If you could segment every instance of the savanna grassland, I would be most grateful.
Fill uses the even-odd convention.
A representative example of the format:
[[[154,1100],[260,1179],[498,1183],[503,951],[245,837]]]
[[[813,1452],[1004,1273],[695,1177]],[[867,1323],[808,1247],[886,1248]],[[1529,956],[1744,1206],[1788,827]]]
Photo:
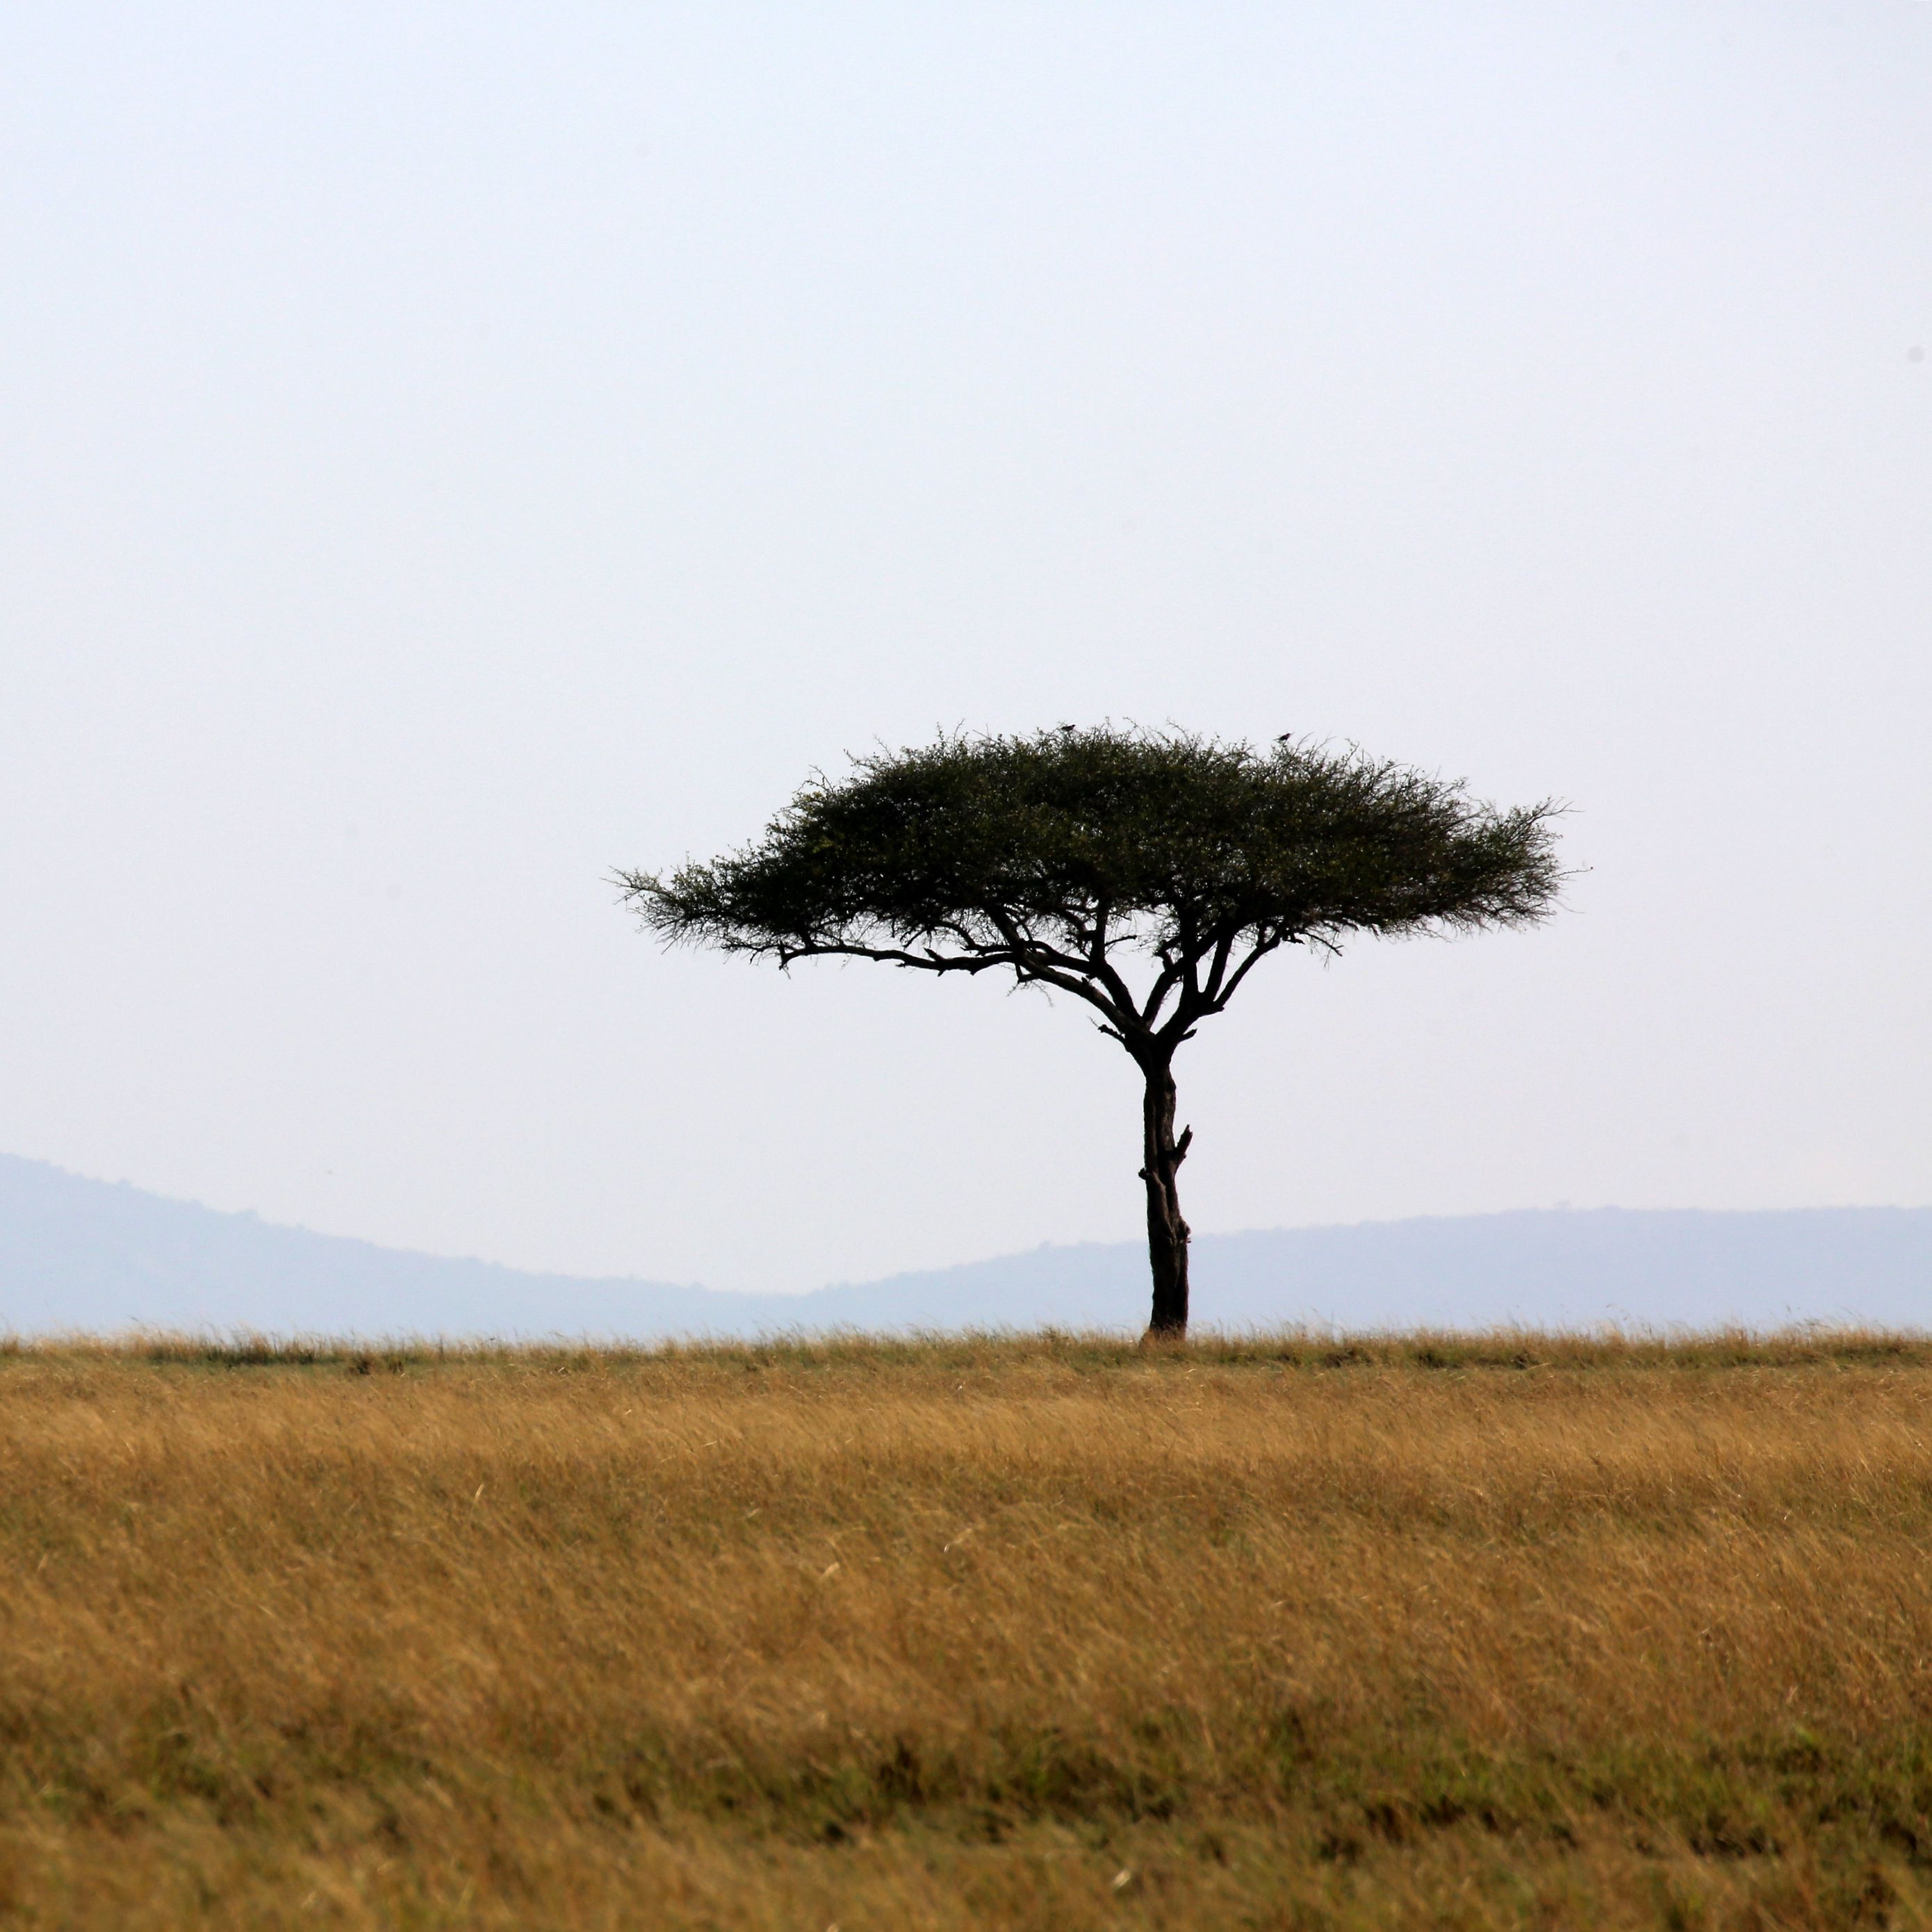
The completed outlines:
[[[1539,1338],[1209,1342],[1154,1352],[1078,1339],[783,1346],[641,1353],[22,1347],[0,1354],[0,1923],[28,1927],[938,1928],[1919,1925],[1932,1922],[1932,1346],[1880,1336],[1653,1342]]]

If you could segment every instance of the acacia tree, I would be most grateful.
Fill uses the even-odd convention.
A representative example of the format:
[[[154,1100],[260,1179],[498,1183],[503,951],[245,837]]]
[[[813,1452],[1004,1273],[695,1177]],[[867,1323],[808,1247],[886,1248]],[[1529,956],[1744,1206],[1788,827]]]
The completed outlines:
[[[1082,1000],[1133,1060],[1143,1078],[1143,1162],[1155,1334],[1184,1335],[1188,1317],[1188,1226],[1180,1212],[1177,1175],[1192,1142],[1191,1127],[1177,1134],[1173,1056],[1203,1019],[1222,1012],[1261,960],[1288,946],[1336,952],[1346,938],[1522,926],[1547,916],[1560,884],[1550,801],[1505,812],[1469,799],[1462,785],[1359,752],[1280,741],[1265,752],[1178,732],[1152,734],[1108,727],[1016,736],[946,735],[930,746],[861,758],[842,780],[815,775],[749,848],[708,864],[688,864],[668,877],[623,871],[616,879],[646,928],[664,937],[790,963],[818,956],[851,956],[935,974],[997,973]]]

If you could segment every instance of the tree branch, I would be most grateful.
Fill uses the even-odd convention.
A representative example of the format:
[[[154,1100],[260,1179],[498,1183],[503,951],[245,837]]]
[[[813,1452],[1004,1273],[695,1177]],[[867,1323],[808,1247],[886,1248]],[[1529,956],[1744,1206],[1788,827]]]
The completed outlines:
[[[1240,928],[1230,927],[1224,928],[1216,945],[1205,988],[1205,996],[1210,1006],[1219,998],[1222,982],[1226,970],[1232,947]]]
[[[1134,1003],[1131,991],[1108,956],[1108,926],[1111,912],[1106,902],[1101,901],[1096,908],[1088,959],[1088,970],[1092,976],[1106,986],[1114,1003],[1124,1011],[1134,1011]]]
[[[1001,950],[962,956],[945,955],[928,947],[924,956],[904,949],[869,946],[856,942],[815,940],[799,944],[781,944],[773,949],[782,968],[801,958],[830,956],[852,956],[935,973],[958,971],[974,974],[993,968],[1016,964]]]
[[[1256,944],[1245,958],[1242,960],[1220,992],[1210,1011],[1222,1011],[1253,966],[1262,958],[1286,944],[1300,944],[1304,935],[1279,928],[1270,933],[1264,930],[1258,936]]]
[[[970,973],[1003,964],[1013,970],[1019,981],[1051,986],[1081,999],[1099,1010],[1124,1037],[1136,1018],[1131,1002],[1120,1006],[1088,976],[1085,962],[1037,940],[1012,914],[993,908],[985,915],[1000,933],[1004,944],[996,948],[968,938],[962,942],[973,948],[971,958],[959,958],[928,949],[924,958],[899,948],[868,947],[855,942],[818,942],[808,948],[794,948],[793,956],[806,956],[808,952],[834,952],[880,960],[935,971],[962,970]]]

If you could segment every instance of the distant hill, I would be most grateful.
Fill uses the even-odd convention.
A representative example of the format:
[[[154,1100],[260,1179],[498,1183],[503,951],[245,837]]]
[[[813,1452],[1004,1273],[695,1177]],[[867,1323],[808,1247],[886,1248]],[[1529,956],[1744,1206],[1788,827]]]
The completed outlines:
[[[851,1328],[1076,1327],[1136,1330],[1145,1321],[1145,1259],[1138,1243],[1060,1246],[800,1295],[740,1294],[641,1280],[540,1275],[478,1261],[426,1256],[272,1224],[75,1176],[45,1163],[0,1154],[0,1330],[22,1334],[155,1328],[374,1335],[666,1336]],[[1344,1328],[1750,1324],[1852,1321],[1913,1328],[1932,1324],[1932,1208],[1840,1208],[1758,1212],[1616,1210],[1535,1211],[1199,1237],[1195,1244],[1195,1312],[1199,1324],[1234,1329],[1302,1323]]]

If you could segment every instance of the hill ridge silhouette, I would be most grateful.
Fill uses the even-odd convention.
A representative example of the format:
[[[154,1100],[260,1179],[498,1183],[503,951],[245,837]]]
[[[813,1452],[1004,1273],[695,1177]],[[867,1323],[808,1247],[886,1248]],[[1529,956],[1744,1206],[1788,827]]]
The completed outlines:
[[[520,1270],[476,1258],[430,1255],[291,1227],[74,1174],[44,1162],[0,1154],[0,1331],[24,1335],[149,1328],[460,1337],[578,1335],[640,1340],[842,1328],[1083,1328],[1137,1330],[1146,1319],[1146,1259],[1140,1242],[1062,1244],[795,1294],[747,1294],[627,1277],[589,1277]],[[1768,1210],[1540,1209],[1198,1236],[1195,1244],[1196,1316],[1202,1327],[1392,1327],[1782,1325],[1807,1321],[1922,1328],[1932,1313],[1932,1209],[1877,1207]]]

